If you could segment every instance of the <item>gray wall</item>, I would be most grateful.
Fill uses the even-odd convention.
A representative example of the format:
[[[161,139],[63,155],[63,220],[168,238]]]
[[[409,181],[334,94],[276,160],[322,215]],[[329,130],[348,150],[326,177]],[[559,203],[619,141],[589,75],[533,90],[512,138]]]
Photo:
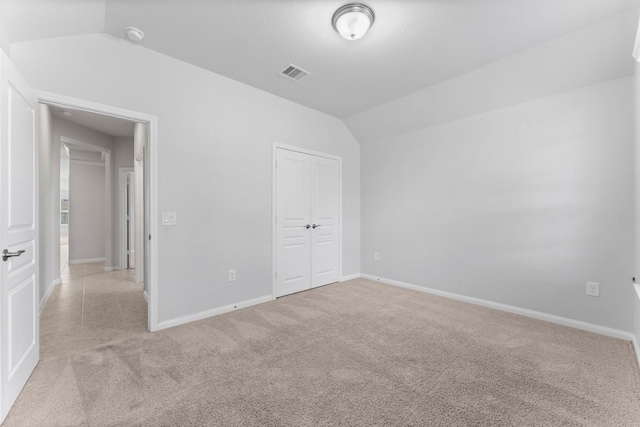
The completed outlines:
[[[630,282],[632,276],[633,178],[633,130],[631,77],[635,68],[631,54],[638,21],[637,9],[584,28],[460,76],[345,119],[362,146],[362,271],[369,274],[628,331],[632,331],[633,305]],[[595,298],[584,295],[587,280],[601,283],[601,297]],[[380,251],[380,261],[373,262],[373,251]]]
[[[624,78],[370,143],[362,147],[363,272],[373,275],[629,331],[632,326],[631,288],[633,241],[633,155],[632,79]],[[586,281],[599,282],[601,296],[597,298],[585,296]],[[380,251],[380,261],[373,261],[373,251]]]
[[[112,151],[113,149],[113,137],[66,120],[54,117],[54,140],[60,145],[60,138],[64,136],[71,139],[79,141]]]
[[[10,53],[11,45],[10,41],[5,29],[4,25],[0,22],[0,50],[1,50],[9,57],[10,57]]]
[[[51,178],[59,169],[59,147],[53,140],[53,119],[49,106],[40,104],[39,149],[39,212],[40,242],[39,257],[40,279],[39,287],[41,304],[49,291],[60,278],[60,265],[59,252],[55,247],[60,245],[59,230],[59,202],[55,196],[59,191],[59,183]]]
[[[113,158],[114,164],[116,171],[121,167],[128,167],[132,168],[134,164],[134,148],[133,135],[130,137],[123,137],[115,138],[113,144],[114,150],[114,154]]]
[[[272,149],[274,141],[343,157],[343,275],[360,273],[360,151],[358,143],[340,120],[122,40],[102,34],[94,34],[15,44],[11,45],[13,61],[34,88],[158,116],[158,195],[159,211],[177,212],[178,226],[161,228],[158,236],[159,258],[159,320],[164,321],[272,294]],[[229,269],[237,269],[237,281],[228,283]]]
[[[635,174],[634,178],[635,192],[635,226],[634,233],[635,241],[634,264],[634,275],[636,279],[636,283],[640,283],[640,64],[636,63],[635,67],[634,84],[634,95],[635,99],[634,112],[635,134],[634,155],[634,168]],[[640,295],[633,296],[634,308],[634,324],[633,331],[637,339],[640,340]],[[640,355],[636,356],[640,359]]]
[[[104,164],[91,163],[81,160],[72,159],[70,160],[69,191],[70,195],[69,212],[70,223],[69,230],[69,263],[105,257],[105,171]]]

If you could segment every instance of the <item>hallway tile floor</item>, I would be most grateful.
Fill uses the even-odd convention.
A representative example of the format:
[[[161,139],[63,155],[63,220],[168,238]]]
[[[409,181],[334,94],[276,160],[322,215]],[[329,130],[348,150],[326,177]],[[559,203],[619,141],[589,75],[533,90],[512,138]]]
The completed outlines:
[[[147,331],[147,304],[143,296],[143,285],[133,281],[133,270],[104,272],[104,263],[67,265],[61,276],[63,283],[55,288],[45,306],[40,318],[40,358],[69,354],[111,341]]]

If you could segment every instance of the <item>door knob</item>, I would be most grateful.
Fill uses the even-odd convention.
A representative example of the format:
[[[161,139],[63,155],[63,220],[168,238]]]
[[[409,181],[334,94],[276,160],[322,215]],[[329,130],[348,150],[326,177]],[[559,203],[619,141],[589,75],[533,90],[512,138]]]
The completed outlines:
[[[308,223],[307,225],[303,226],[307,229],[311,228],[311,227]]]
[[[3,261],[7,261],[9,257],[17,257],[21,255],[21,254],[25,252],[25,250],[19,250],[15,252],[10,252],[6,249],[4,249],[2,253],[2,259]]]
[[[313,223],[312,228],[316,229],[315,228],[321,227],[320,226],[322,225],[318,225],[314,224]]]

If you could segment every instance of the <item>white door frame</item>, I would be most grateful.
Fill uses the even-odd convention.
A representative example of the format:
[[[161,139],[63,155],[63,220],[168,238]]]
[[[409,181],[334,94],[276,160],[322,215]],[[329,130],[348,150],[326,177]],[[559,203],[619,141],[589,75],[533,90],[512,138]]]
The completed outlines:
[[[276,296],[276,291],[277,251],[277,228],[276,224],[277,208],[277,172],[276,168],[277,150],[281,149],[331,159],[338,161],[339,167],[339,247],[339,277],[342,278],[342,267],[343,263],[342,252],[343,254],[342,245],[343,240],[342,219],[342,157],[284,144],[273,141],[272,154],[272,296]]]
[[[147,227],[149,235],[144,237],[149,250],[145,252],[145,257],[148,264],[148,275],[144,278],[148,286],[148,325],[149,331],[156,331],[160,329],[158,325],[158,232],[158,190],[157,186],[158,178],[158,159],[157,146],[158,134],[157,117],[147,114],[58,94],[35,90],[39,102],[63,108],[71,108],[148,124],[148,164],[144,164],[149,177],[147,184],[149,215]]]
[[[134,167],[119,167],[119,184],[118,191],[120,204],[119,215],[119,221],[120,227],[119,231],[120,239],[118,260],[120,269],[126,269],[127,260],[126,259],[126,247],[127,227],[125,219],[126,217],[126,207],[128,203],[126,191],[126,185],[127,173],[134,172]]]
[[[63,136],[61,136],[60,143],[64,146],[81,147],[77,149],[98,153],[101,153],[105,163],[89,161],[68,159],[70,164],[75,163],[93,164],[104,167],[105,189],[105,270],[112,271],[110,267],[109,262],[113,263],[109,256],[112,246],[112,237],[113,231],[111,217],[110,213],[112,209],[111,198],[110,196],[112,191],[111,184],[113,180],[111,176],[111,150],[92,144],[83,141],[77,140]],[[74,264],[73,261],[82,262],[97,261],[100,259],[88,260],[69,260],[69,264]],[[69,236],[71,233],[72,225],[70,222],[69,227]],[[69,251],[71,251],[71,245],[69,245]]]

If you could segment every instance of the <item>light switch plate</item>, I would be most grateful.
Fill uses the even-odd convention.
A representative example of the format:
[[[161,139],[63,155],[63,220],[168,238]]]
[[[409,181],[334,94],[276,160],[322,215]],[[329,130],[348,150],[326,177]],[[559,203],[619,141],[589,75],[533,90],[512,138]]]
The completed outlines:
[[[177,223],[177,216],[175,212],[163,212],[162,215],[162,225],[165,226],[175,226]]]

